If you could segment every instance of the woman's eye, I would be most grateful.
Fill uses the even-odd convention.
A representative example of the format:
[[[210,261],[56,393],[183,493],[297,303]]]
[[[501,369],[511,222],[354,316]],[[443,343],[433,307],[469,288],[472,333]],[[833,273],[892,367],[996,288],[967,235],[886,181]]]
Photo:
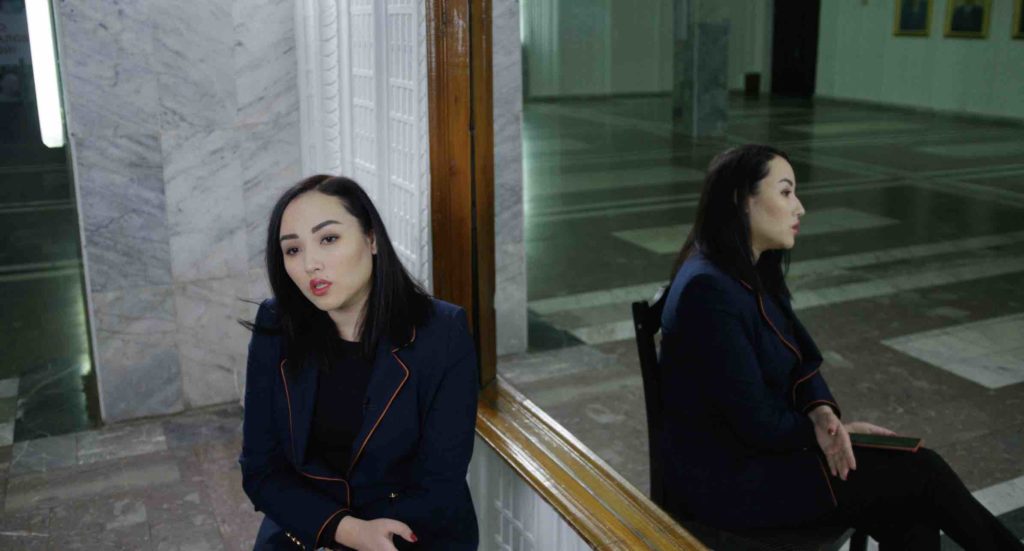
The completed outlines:
[[[293,247],[289,248],[284,251],[284,255],[291,256],[297,253],[298,249]]]
[[[791,191],[787,189],[782,192],[783,196],[787,197],[791,195],[792,192]]]
[[[338,238],[338,236],[333,235],[329,235],[322,238],[321,242],[331,243],[335,242]]]

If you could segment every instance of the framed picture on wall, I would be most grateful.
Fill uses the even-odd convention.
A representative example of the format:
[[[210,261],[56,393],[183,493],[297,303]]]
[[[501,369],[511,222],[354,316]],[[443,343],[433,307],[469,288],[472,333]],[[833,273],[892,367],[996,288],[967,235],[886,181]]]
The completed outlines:
[[[901,36],[928,36],[931,16],[932,0],[897,0],[895,4],[896,8],[894,19],[894,35]]]
[[[977,38],[985,38],[988,32],[989,20],[991,8],[991,0],[948,0],[947,7],[945,30],[945,36],[950,37]]]
[[[1012,37],[1016,39],[1024,39],[1024,0],[1015,0],[1015,6],[1012,31]]]

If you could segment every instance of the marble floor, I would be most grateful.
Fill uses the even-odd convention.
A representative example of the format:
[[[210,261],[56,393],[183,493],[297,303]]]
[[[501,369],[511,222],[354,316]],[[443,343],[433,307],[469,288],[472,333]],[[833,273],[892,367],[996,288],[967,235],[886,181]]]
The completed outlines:
[[[867,420],[922,438],[945,457],[986,504],[1024,539],[1024,285],[1024,125],[830,101],[730,100],[728,132],[718,139],[692,139],[673,130],[667,97],[526,102],[523,135],[530,353],[500,358],[498,371],[640,489],[648,490],[646,423],[629,303],[652,295],[667,282],[671,264],[692,222],[704,171],[712,156],[731,145],[753,142],[774,144],[791,155],[801,199],[807,210],[789,274],[797,311],[825,354],[823,371],[848,418]]]
[[[237,460],[241,444],[241,409],[235,405],[190,412],[175,416],[19,442],[0,449],[0,497],[3,501],[3,512],[0,516],[0,551],[85,550],[247,551],[251,549],[263,515],[256,513],[242,490]]]

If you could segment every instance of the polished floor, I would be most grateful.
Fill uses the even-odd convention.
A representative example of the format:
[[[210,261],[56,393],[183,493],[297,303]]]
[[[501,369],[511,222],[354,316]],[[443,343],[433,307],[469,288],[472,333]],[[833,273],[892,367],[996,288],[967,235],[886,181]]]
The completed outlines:
[[[672,128],[668,98],[648,97],[525,103],[523,137],[530,324],[530,353],[500,358],[498,371],[639,488],[648,490],[646,425],[629,302],[650,297],[663,284],[693,218],[704,170],[713,155],[731,145],[753,142],[773,144],[790,154],[797,178],[797,191],[807,210],[788,275],[798,313],[824,352],[823,372],[849,420],[863,419],[920,437],[946,457],[972,490],[1024,538],[1024,163],[1024,125],[828,101],[731,100],[727,135],[713,139],[692,139]]]
[[[0,515],[0,551],[144,550],[191,551],[246,551],[252,548],[263,515],[255,511],[242,489],[237,459],[241,443],[241,408],[236,404],[160,418],[24,441],[0,449],[0,496],[3,500],[3,511]]]
[[[691,221],[704,169],[713,155],[731,144],[759,141],[780,146],[791,154],[807,214],[790,273],[799,313],[825,353],[824,372],[849,418],[867,419],[922,438],[946,457],[983,502],[1024,538],[1024,239],[1024,126],[828,102],[734,101],[731,106],[729,132],[724,138],[693,140],[673,131],[665,98],[527,103],[523,122],[531,353],[501,359],[499,371],[639,488],[647,490],[646,431],[641,387],[629,315],[629,301],[648,297],[667,280],[671,260]],[[235,460],[239,444],[240,410],[231,406],[98,430],[94,375],[90,363],[74,202],[63,151],[0,141],[0,331],[4,360],[0,365],[0,549],[247,549],[259,520],[241,491]]]

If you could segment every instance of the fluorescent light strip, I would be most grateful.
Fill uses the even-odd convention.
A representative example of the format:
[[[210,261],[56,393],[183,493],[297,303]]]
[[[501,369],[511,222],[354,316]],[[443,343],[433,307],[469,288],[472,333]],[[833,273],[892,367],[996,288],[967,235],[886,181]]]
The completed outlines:
[[[26,0],[26,8],[37,105],[42,141],[47,147],[54,148],[63,147],[65,143],[62,113],[59,94],[56,61],[49,0]]]

